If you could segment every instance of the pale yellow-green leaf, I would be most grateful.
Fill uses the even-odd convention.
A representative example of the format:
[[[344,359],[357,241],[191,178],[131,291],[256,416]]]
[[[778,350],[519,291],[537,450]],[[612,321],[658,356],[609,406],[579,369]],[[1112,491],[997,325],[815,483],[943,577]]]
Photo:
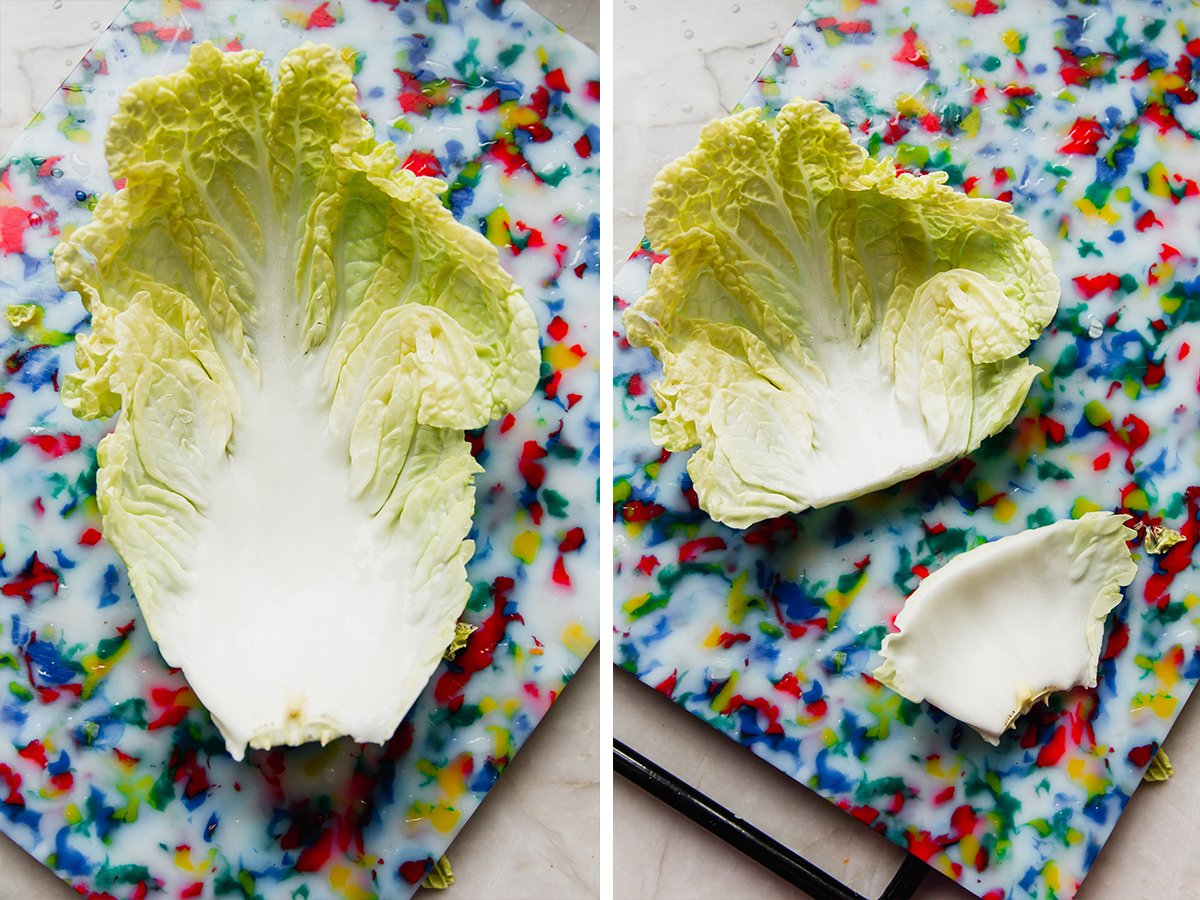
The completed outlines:
[[[818,102],[791,101],[773,118],[755,108],[706,125],[694,150],[661,170],[644,220],[648,239],[670,257],[652,270],[647,292],[622,315],[631,345],[650,348],[662,363],[664,378],[653,387],[660,411],[650,426],[654,441],[675,453],[697,447],[688,462],[701,507],[721,522],[740,528],[774,515],[826,505],[887,486],[970,452],[1014,419],[1039,369],[1019,357],[1054,316],[1060,292],[1048,252],[1003,202],[966,197],[947,186],[944,173],[921,177],[897,172],[892,162],[870,160],[836,116]]]
[[[181,667],[238,758],[245,749],[352,735],[359,741],[386,741],[453,640],[469,590],[465,572],[478,466],[463,433],[524,404],[536,384],[540,362],[536,318],[485,237],[457,223],[439,199],[445,185],[401,169],[392,144],[377,142],[358,105],[350,71],[335,49],[305,43],[281,60],[277,89],[256,50],[224,54],[208,43],[195,47],[184,70],[138,82],[122,97],[105,142],[111,172],[124,186],[98,202],[91,222],[65,239],[53,256],[60,285],[81,294],[93,327],[77,341],[77,371],[66,376],[62,400],[82,418],[118,417],[98,451],[97,497],[107,539],[122,557],[150,632],[168,663]]]

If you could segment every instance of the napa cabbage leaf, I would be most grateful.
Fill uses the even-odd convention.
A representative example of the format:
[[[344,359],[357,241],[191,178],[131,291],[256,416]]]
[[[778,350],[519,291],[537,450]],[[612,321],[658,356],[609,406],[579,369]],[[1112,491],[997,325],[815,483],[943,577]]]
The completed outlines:
[[[663,378],[653,386],[659,412],[650,422],[652,440],[674,453],[696,448],[687,464],[701,507],[719,521],[741,529],[766,518],[853,498],[964,456],[1013,420],[1039,369],[1019,356],[1049,323],[1057,308],[1059,287],[1048,252],[1005,202],[967,197],[948,187],[944,173],[919,176],[897,171],[892,160],[873,161],[853,140],[840,119],[818,102],[801,99],[786,104],[774,118],[755,108],[708,124],[694,150],[662,169],[654,185],[644,225],[651,246],[670,255],[651,272],[647,291],[622,314],[629,343],[650,348],[662,363]]]
[[[358,106],[350,72],[335,49],[305,43],[280,62],[276,87],[256,51],[223,53],[208,42],[194,48],[184,70],[138,82],[123,96],[106,138],[106,157],[119,190],[100,199],[91,222],[68,236],[53,256],[60,285],[81,294],[93,326],[77,345],[78,370],[63,383],[62,400],[81,418],[116,417],[114,429],[100,442],[97,495],[105,536],[122,558],[146,623],[168,664],[180,667],[227,740],[229,752],[350,735],[359,741],[382,742],[392,734],[453,640],[470,589],[466,577],[477,465],[463,434],[524,404],[535,386],[540,361],[536,317],[485,238],[456,222],[440,200],[445,184],[400,169],[392,144],[378,142]]]

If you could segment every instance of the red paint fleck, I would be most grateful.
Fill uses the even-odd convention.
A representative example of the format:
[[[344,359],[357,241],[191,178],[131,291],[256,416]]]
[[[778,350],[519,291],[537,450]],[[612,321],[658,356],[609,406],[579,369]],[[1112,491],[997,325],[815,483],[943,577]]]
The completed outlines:
[[[545,77],[545,83],[551,90],[569,93],[570,89],[566,81],[565,76],[561,68],[557,68],[547,73]]]
[[[1152,742],[1147,744],[1132,748],[1127,755],[1127,759],[1136,767],[1143,767],[1148,766],[1151,760],[1157,752],[1158,746],[1156,742]]]
[[[444,172],[439,162],[433,153],[422,151],[411,151],[401,166],[417,176],[442,176]]]
[[[413,860],[402,863],[399,867],[399,873],[404,880],[410,884],[416,884],[424,878],[429,865],[430,860],[426,859],[424,860]]]
[[[500,431],[502,434],[507,432],[516,424],[516,418],[514,414],[508,413],[503,418],[500,425]]]
[[[48,762],[45,749],[40,740],[34,740],[18,751],[18,755],[25,759],[34,763],[44,770]]]
[[[848,806],[845,811],[860,821],[869,825],[873,823],[879,816],[879,810],[869,806],[863,805],[861,806]]]
[[[101,532],[93,528],[88,528],[83,533],[80,538],[78,543],[83,546],[95,546],[102,538]]]
[[[38,449],[48,458],[57,459],[68,453],[78,449],[81,445],[81,439],[78,435],[60,434],[40,434],[26,437],[23,442]]]
[[[295,863],[294,867],[297,872],[318,872],[332,856],[334,835],[333,830],[326,828],[314,842],[300,853]],[[422,876],[424,873],[424,864],[422,864]]]
[[[600,97],[600,82],[595,80],[591,80],[586,83],[585,90],[586,96],[593,101],[599,101]]]
[[[578,156],[585,159],[590,158],[593,150],[590,138],[585,134],[580,136],[578,140],[574,143],[574,148]]]
[[[915,28],[910,27],[902,34],[902,48],[892,57],[895,61],[922,69],[929,69],[928,55],[923,43],[919,41]]]
[[[721,537],[706,537],[687,541],[679,548],[679,559],[680,563],[692,562],[702,554],[726,548],[726,542]]]
[[[649,521],[662,515],[665,511],[664,507],[656,503],[645,503],[636,499],[623,504],[621,512],[625,521],[631,523],[641,523]]]
[[[951,827],[954,833],[960,837],[973,833],[979,821],[971,806],[966,804],[958,806],[951,814]]]
[[[563,538],[559,545],[559,552],[572,552],[577,550],[586,542],[586,537],[583,529],[577,526],[570,529]]]
[[[0,250],[5,254],[18,254],[24,252],[23,235],[30,225],[29,215],[26,210],[13,206],[0,206]]]
[[[1135,221],[1135,227],[1137,231],[1143,232],[1153,227],[1163,227],[1163,223],[1157,217],[1152,210],[1148,210]]]
[[[678,671],[674,669],[670,676],[665,679],[656,686],[655,690],[669,697],[672,697],[677,681]]]
[[[1084,117],[1076,119],[1069,132],[1069,140],[1059,149],[1063,154],[1083,155],[1095,155],[1098,149],[1098,142],[1106,136],[1103,128],[1096,119]]]
[[[558,556],[554,565],[552,573],[552,579],[555,584],[566,587],[572,587],[572,582],[566,569],[564,560],[562,556]]]
[[[779,718],[780,714],[779,707],[760,697],[747,698],[740,694],[735,694],[730,700],[725,709],[720,712],[725,715],[730,715],[747,706],[756,709],[767,721],[767,726],[764,730],[765,735],[784,734]]]
[[[534,441],[530,440],[525,442],[518,461],[518,470],[529,486],[534,489],[540,488],[544,480],[545,474],[545,468],[535,460],[545,458],[548,452]]]
[[[42,563],[35,552],[31,557],[24,569],[19,573],[16,578],[0,587],[0,594],[13,597],[19,597],[29,604],[33,602],[33,592],[39,585],[48,584],[52,586],[53,593],[57,595],[60,584],[58,574],[48,566]]]
[[[318,6],[311,14],[306,25],[306,30],[310,30],[318,28],[326,28],[336,26],[337,20],[328,12],[329,4],[328,0]]]
[[[1103,273],[1093,276],[1078,276],[1072,279],[1079,292],[1087,299],[1091,299],[1104,290],[1115,291],[1120,288],[1120,277],[1113,273]]]
[[[801,687],[795,674],[789,671],[774,685],[777,690],[798,699],[801,695]]]
[[[199,897],[202,893],[204,888],[204,882],[200,881],[191,884],[181,890],[179,895],[182,900],[187,900],[191,898]]]
[[[749,634],[745,633],[722,632],[717,639],[718,644],[725,649],[731,649],[735,644],[749,642],[750,638]]]
[[[469,636],[467,645],[455,658],[452,670],[444,673],[435,684],[435,701],[444,706],[456,699],[461,704],[461,691],[473,674],[491,665],[497,647],[504,636],[508,622],[520,619],[519,613],[504,613],[508,602],[508,595],[514,587],[514,581],[510,578],[501,576],[494,581],[491,588],[494,606],[493,611],[483,623]]]
[[[1108,468],[1111,462],[1111,452],[1105,451],[1097,456],[1093,461],[1093,467],[1094,471],[1102,471]]]
[[[1042,747],[1035,762],[1038,767],[1048,767],[1056,765],[1066,753],[1067,745],[1067,735],[1064,727],[1060,725],[1054,732],[1050,740]]]
[[[941,790],[933,797],[933,806],[941,806],[953,799],[956,790],[954,786],[950,785]]]
[[[655,555],[643,555],[635,568],[645,576],[650,576],[660,564]]]
[[[547,333],[554,341],[562,341],[567,335],[569,331],[569,326],[567,322],[559,316],[555,316],[548,325],[547,329]]]

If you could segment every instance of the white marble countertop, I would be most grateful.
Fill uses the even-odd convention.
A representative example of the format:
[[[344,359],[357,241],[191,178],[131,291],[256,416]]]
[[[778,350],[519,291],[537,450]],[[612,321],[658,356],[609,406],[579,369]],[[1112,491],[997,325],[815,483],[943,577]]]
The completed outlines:
[[[657,169],[692,147],[703,123],[729,113],[803,6],[802,0],[618,0],[614,36],[614,261],[619,267],[642,236],[641,217]],[[900,849],[620,671],[614,691],[615,735],[869,897],[879,896],[904,855]],[[1200,700],[1188,705],[1165,744],[1177,772],[1169,782],[1138,789],[1079,893],[1080,900],[1184,900],[1200,894]],[[619,898],[780,898],[798,896],[796,889],[649,795],[617,776],[614,787],[615,895]],[[921,900],[965,900],[973,895],[932,871],[916,895]]]
[[[555,900],[596,897],[599,883],[599,756],[598,667],[594,652],[447,852],[457,881],[449,890],[419,893],[449,900],[476,898]],[[124,0],[0,0],[0,151],[6,149],[124,5]],[[0,837],[0,900],[68,900],[79,895],[5,838]],[[528,0],[532,6],[595,50],[599,42],[599,0]]]

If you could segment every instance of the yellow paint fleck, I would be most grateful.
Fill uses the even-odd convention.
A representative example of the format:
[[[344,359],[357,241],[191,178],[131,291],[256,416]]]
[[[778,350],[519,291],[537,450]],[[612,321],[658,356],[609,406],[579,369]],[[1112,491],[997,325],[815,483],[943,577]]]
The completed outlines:
[[[1171,658],[1179,647],[1172,647],[1153,665],[1154,673],[1161,686],[1168,689],[1174,686],[1180,680],[1180,671]]]
[[[904,116],[920,116],[925,114],[928,110],[918,99],[909,94],[905,93],[900,95],[896,101],[896,108],[899,113]]]
[[[540,548],[541,538],[538,532],[525,529],[514,536],[511,549],[512,555],[527,565],[532,564]]]
[[[1099,511],[1101,506],[1083,497],[1079,497],[1074,502],[1071,513],[1072,518],[1079,518],[1089,512]]]
[[[1007,523],[1011,522],[1017,511],[1017,506],[1013,500],[1006,496],[997,501],[993,508],[993,516],[995,520],[1001,523]]]
[[[507,212],[503,206],[498,206],[484,217],[486,236],[490,242],[499,247],[503,247],[509,244],[511,240],[509,229],[510,218]]]
[[[828,618],[828,630],[833,629],[842,615],[868,580],[867,572],[863,570],[859,574],[853,586],[844,593],[835,589],[826,593],[825,600],[830,607]]]
[[[976,859],[980,849],[980,845],[978,839],[972,834],[967,834],[959,841],[959,846],[964,864],[974,868]]]
[[[715,696],[711,703],[711,709],[719,714],[723,714],[735,693],[739,675],[738,671],[734,671],[719,693]]]
[[[497,702],[492,696],[485,696],[479,703],[479,707],[481,714],[486,715],[498,709],[499,704]]]
[[[471,758],[469,754],[460,754],[446,766],[438,770],[436,777],[440,788],[448,800],[455,800],[466,792],[465,765]]]
[[[562,632],[561,641],[567,649],[581,659],[587,655],[597,643],[596,639],[581,622],[576,621],[567,625]]]
[[[539,46],[536,51],[536,57],[539,64],[543,67],[548,66],[548,56],[547,52],[543,46]]]
[[[743,570],[732,582],[727,600],[728,620],[735,625],[740,625],[751,600],[744,589],[749,573]]]
[[[571,369],[579,365],[582,358],[564,344],[555,343],[544,349],[543,358],[554,370],[559,371]]]
[[[702,642],[702,646],[706,649],[715,649],[719,644],[719,639],[721,632],[719,626],[714,625],[712,629]]]
[[[1067,766],[1068,776],[1077,784],[1084,787],[1090,797],[1095,797],[1105,792],[1110,784],[1109,780],[1089,765],[1087,760],[1081,757],[1074,757],[1069,760]]]
[[[1148,511],[1150,506],[1148,497],[1142,489],[1138,488],[1129,493],[1125,499],[1125,506],[1130,510],[1142,512]]]
[[[1173,713],[1177,703],[1177,698],[1172,695],[1161,692],[1150,693],[1138,692],[1131,702],[1131,711],[1136,714],[1149,708],[1156,716],[1166,719]]]
[[[1083,836],[1081,832],[1073,828],[1069,828],[1066,833],[1065,840],[1068,846],[1074,846],[1078,844],[1083,840]]]
[[[1052,892],[1057,893],[1061,888],[1061,880],[1058,868],[1054,860],[1049,860],[1044,866],[1042,870],[1042,875],[1046,885]]]
[[[377,896],[353,881],[351,870],[345,866],[338,865],[332,867],[329,874],[329,882],[331,887],[338,895],[346,900],[371,900]]]
[[[73,825],[79,824],[82,820],[82,816],[77,806],[71,802],[64,811],[64,817],[68,824]]]
[[[653,594],[648,592],[628,599],[622,606],[623,612],[628,616],[632,616],[644,605],[652,599]]]
[[[493,740],[493,757],[499,759],[511,757],[514,751],[511,734],[509,730],[500,726],[488,726],[486,730],[492,734]]]
[[[1098,209],[1091,201],[1086,198],[1082,198],[1074,203],[1075,207],[1085,214],[1084,215],[1090,218],[1099,218],[1107,224],[1113,224],[1119,221],[1120,217],[1118,213],[1112,209],[1110,205],[1106,203],[1103,207]]]
[[[1147,190],[1151,195],[1163,198],[1171,197],[1169,172],[1160,160],[1151,166],[1144,176]]]
[[[1021,51],[1021,37],[1020,33],[1013,29],[1008,29],[1002,33],[1002,41],[1007,50],[1014,54],[1019,54]]]
[[[960,122],[960,127],[969,137],[973,138],[977,136],[981,125],[981,118],[978,107],[973,106],[971,110]]]
[[[837,734],[832,728],[826,727],[822,732],[822,740],[826,747],[832,747],[838,744],[840,739]]]

